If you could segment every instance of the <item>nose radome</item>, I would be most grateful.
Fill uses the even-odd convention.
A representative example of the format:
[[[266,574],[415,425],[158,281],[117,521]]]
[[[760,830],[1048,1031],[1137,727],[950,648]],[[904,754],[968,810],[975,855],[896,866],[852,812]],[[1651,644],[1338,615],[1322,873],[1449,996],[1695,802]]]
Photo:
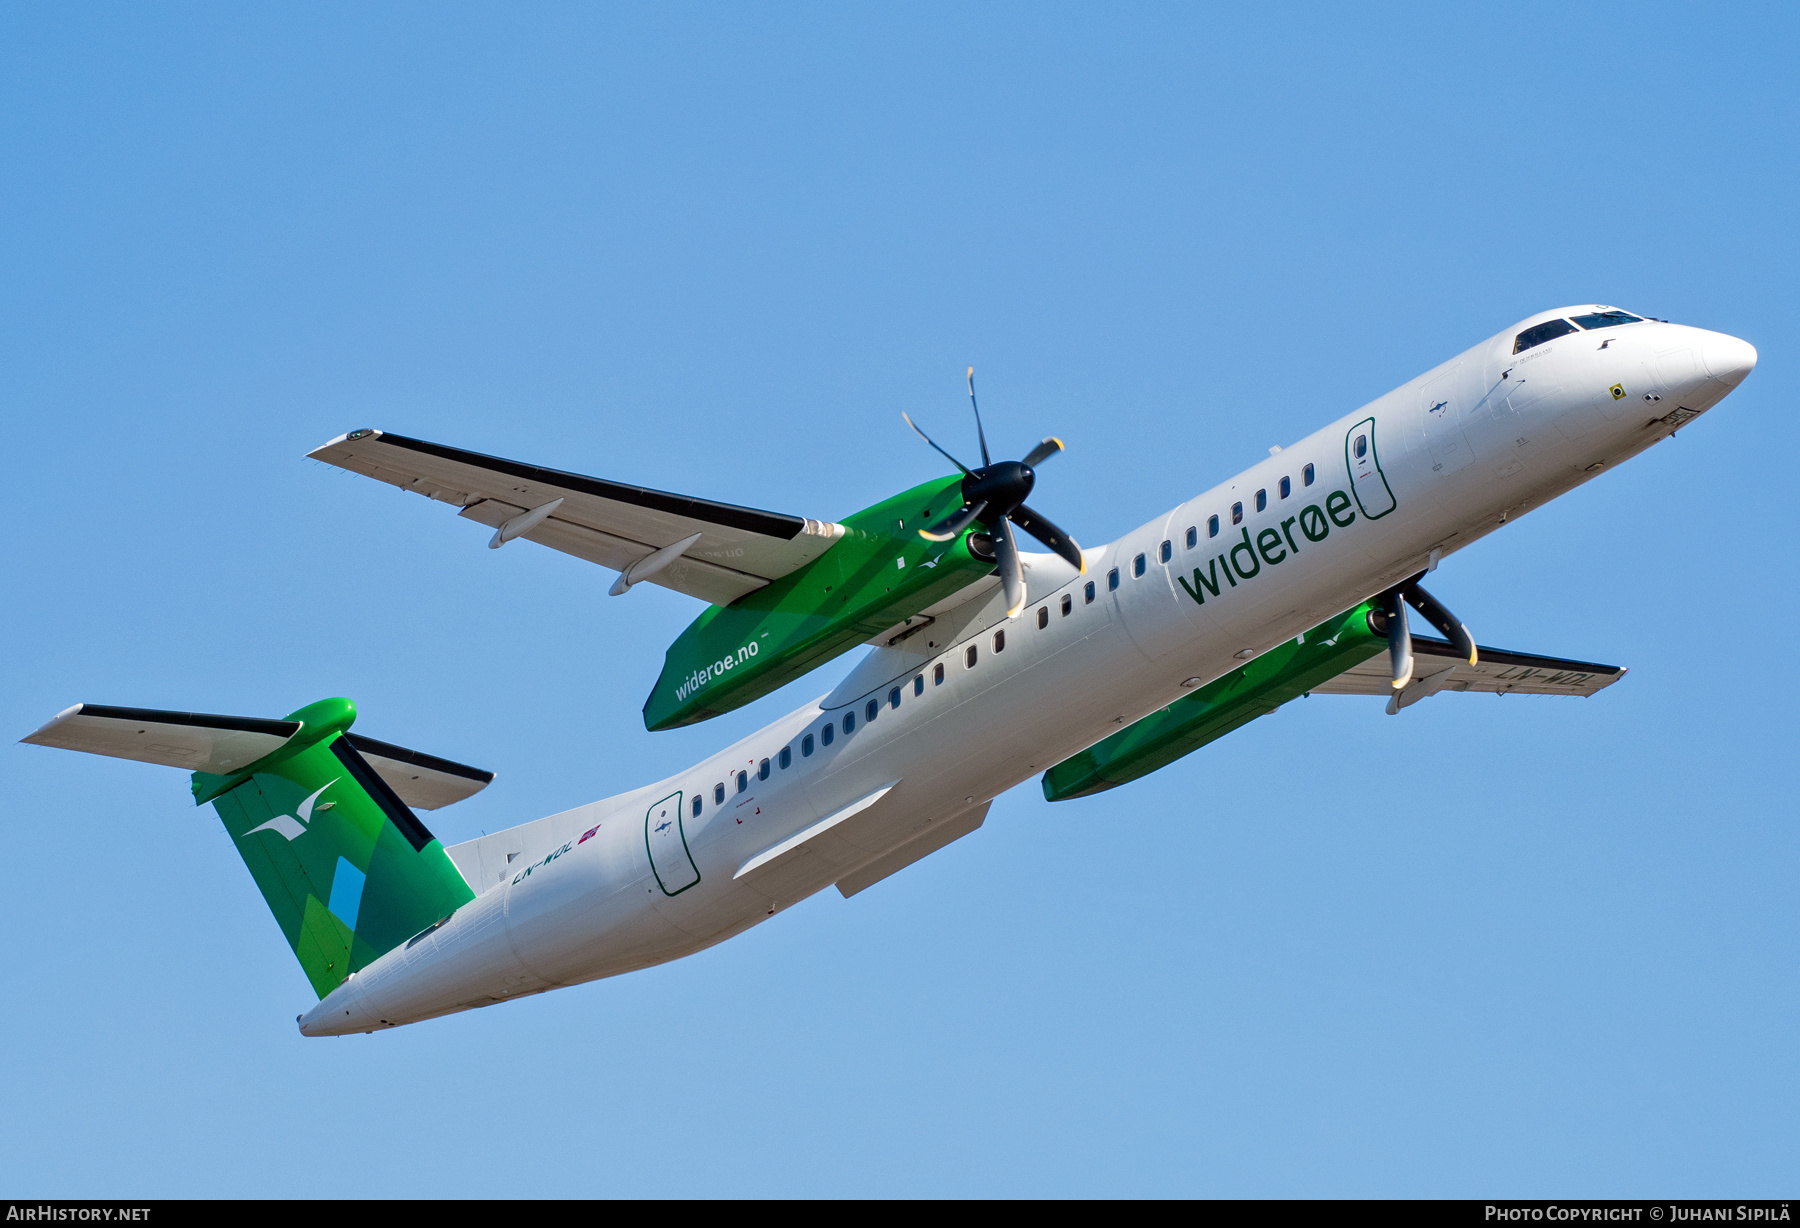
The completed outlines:
[[[1708,372],[1715,378],[1734,388],[1739,385],[1755,366],[1758,356],[1754,347],[1747,342],[1726,334],[1710,333],[1702,347],[1703,359]]]

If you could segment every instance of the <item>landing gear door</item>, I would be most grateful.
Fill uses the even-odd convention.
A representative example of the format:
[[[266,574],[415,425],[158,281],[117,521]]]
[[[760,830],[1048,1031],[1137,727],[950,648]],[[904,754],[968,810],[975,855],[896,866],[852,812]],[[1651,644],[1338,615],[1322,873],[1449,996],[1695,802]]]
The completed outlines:
[[[1353,492],[1360,510],[1366,519],[1377,519],[1395,509],[1396,502],[1381,467],[1376,446],[1376,420],[1371,416],[1352,426],[1347,433],[1345,444],[1347,465]]]
[[[683,793],[677,792],[651,806],[647,812],[645,823],[645,840],[654,875],[664,894],[673,897],[700,881],[700,875],[689,853],[682,824]]]

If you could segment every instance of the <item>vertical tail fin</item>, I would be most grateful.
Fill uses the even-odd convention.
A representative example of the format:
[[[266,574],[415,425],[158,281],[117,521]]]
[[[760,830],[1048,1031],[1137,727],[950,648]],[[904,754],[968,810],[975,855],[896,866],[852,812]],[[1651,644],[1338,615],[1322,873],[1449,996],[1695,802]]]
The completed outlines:
[[[300,709],[280,722],[84,705],[69,710],[25,741],[182,766],[203,766],[191,779],[196,804],[212,802],[312,986],[321,999],[356,970],[454,912],[474,894],[443,848],[354,744],[347,732],[357,713],[348,699],[327,699]],[[490,774],[431,759],[472,781]]]

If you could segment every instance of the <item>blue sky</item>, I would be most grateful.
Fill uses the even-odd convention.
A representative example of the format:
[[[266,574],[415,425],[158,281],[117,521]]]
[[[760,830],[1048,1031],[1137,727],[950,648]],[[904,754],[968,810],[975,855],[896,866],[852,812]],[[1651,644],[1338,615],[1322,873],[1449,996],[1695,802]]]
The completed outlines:
[[[13,6],[0,13],[0,401],[12,512],[0,612],[12,738],[77,700],[272,716],[330,694],[355,698],[362,732],[495,769],[494,787],[430,820],[452,842],[654,780],[829,687],[849,661],[708,725],[651,736],[638,716],[666,645],[699,607],[651,585],[610,600],[612,574],[529,544],[497,552],[443,509],[304,460],[308,448],[361,425],[797,515],[833,519],[940,472],[899,412],[967,450],[963,366],[977,366],[991,438],[1014,455],[1048,432],[1068,441],[1033,501],[1083,541],[1103,542],[1537,309],[1596,300],[1744,336],[1761,350],[1758,371],[1707,420],[1446,562],[1432,586],[1488,644],[1628,664],[1627,679],[1589,702],[1443,695],[1390,720],[1373,699],[1302,700],[1138,784],[1052,806],[1028,783],[999,799],[983,831],[849,902],[829,892],[718,948],[665,967],[370,1038],[303,1041],[291,1022],[312,995],[212,812],[193,808],[178,772],[27,747],[0,749],[10,1005],[0,1018],[0,1183],[17,1195],[1782,1195],[1799,1175],[1795,868],[1794,429],[1796,18],[1787,6],[1363,7]]]

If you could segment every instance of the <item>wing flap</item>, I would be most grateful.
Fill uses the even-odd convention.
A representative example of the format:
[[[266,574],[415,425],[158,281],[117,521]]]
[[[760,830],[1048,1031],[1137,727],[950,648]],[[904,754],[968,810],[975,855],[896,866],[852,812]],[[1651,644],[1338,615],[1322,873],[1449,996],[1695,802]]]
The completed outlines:
[[[592,528],[552,515],[521,537],[593,563],[621,572],[653,554],[656,548]],[[684,555],[644,582],[658,583],[714,604],[727,605],[746,594],[770,583],[767,579]],[[459,515],[494,529],[528,509],[499,500],[487,499],[463,508]],[[695,548],[705,543],[705,535]]]
[[[1414,634],[1415,673],[1413,682],[1401,693],[1401,707],[1440,691],[1589,696],[1619,680],[1627,672],[1626,668],[1478,646],[1478,663],[1472,666],[1460,659],[1446,640]],[[1358,694],[1392,697],[1388,659],[1385,651],[1311,689],[1313,694]]]
[[[634,486],[485,455],[375,430],[345,434],[308,454],[312,458],[460,508],[467,517],[494,528],[523,511],[562,499],[556,512],[524,537],[619,571],[655,551],[699,532],[700,538],[679,561],[646,580],[714,602],[723,594],[730,600],[812,562],[843,535],[841,525]]]

